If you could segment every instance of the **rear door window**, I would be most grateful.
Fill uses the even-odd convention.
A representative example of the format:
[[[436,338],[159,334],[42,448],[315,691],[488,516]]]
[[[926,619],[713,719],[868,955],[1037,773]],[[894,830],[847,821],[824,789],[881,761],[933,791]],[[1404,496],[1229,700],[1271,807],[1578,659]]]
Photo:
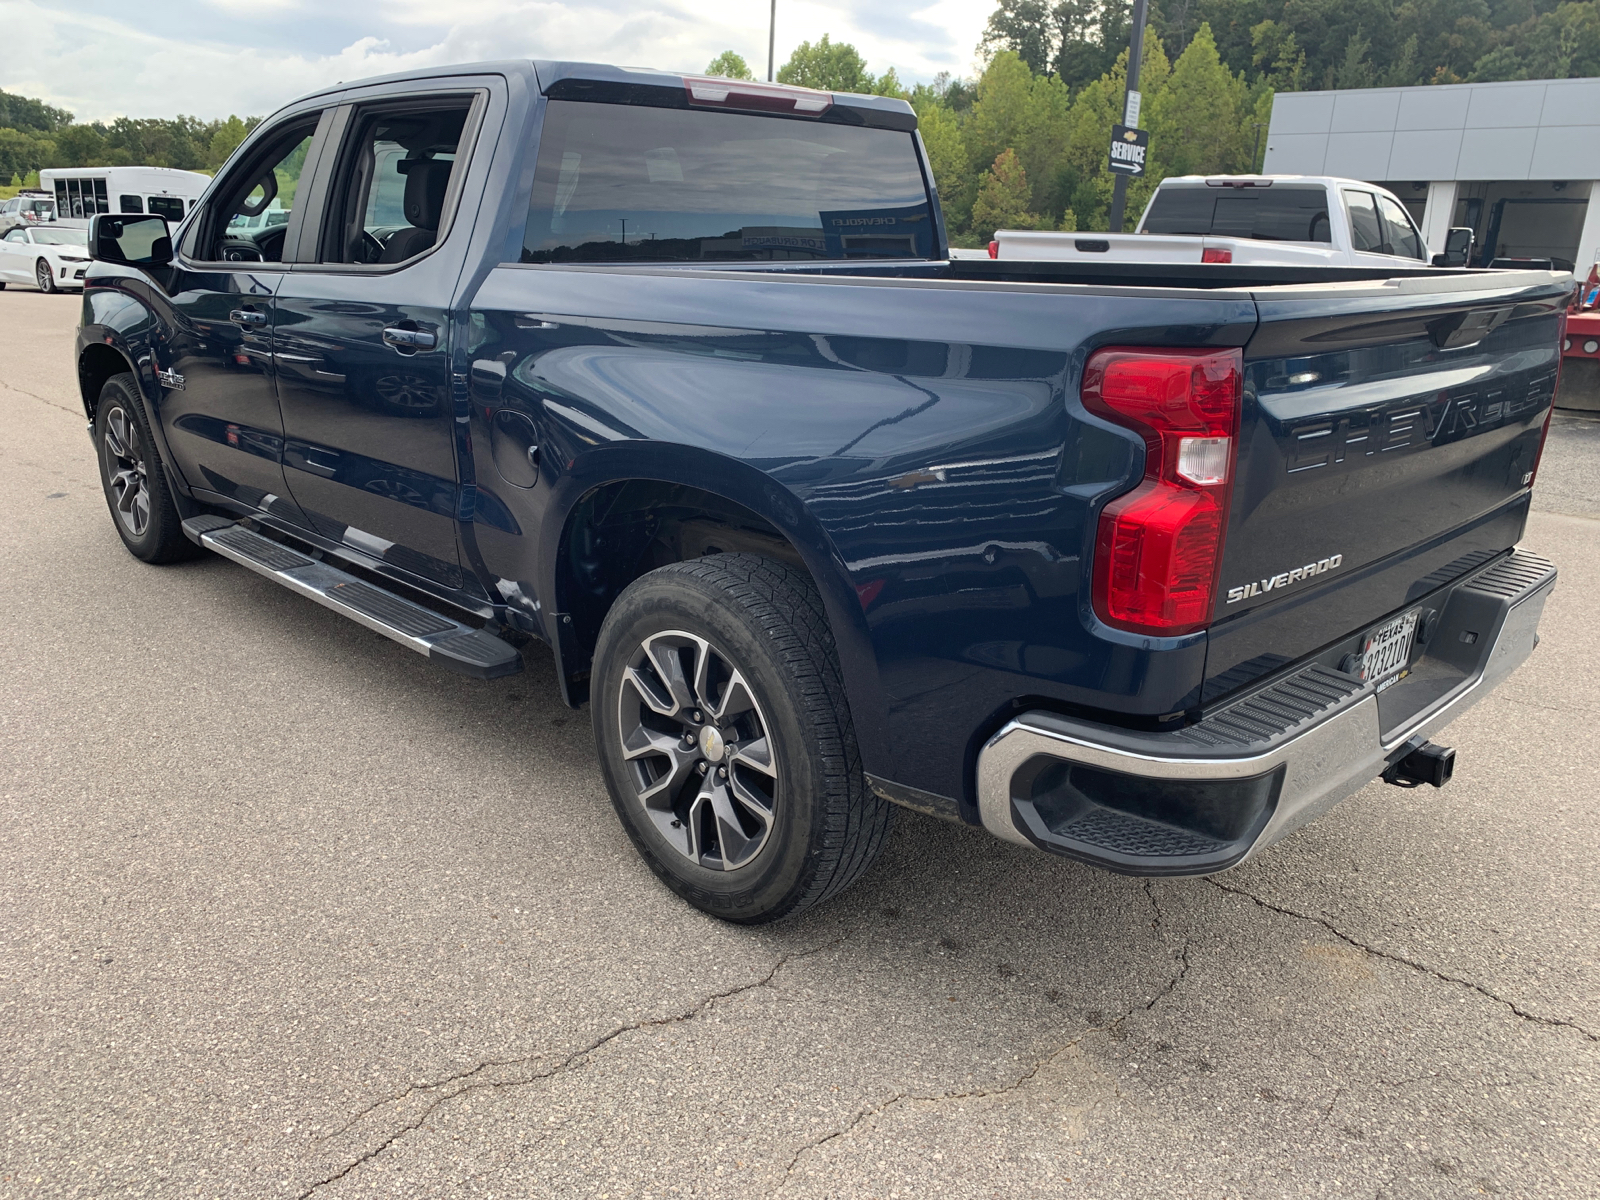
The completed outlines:
[[[1388,253],[1420,260],[1424,258],[1424,253],[1418,236],[1402,206],[1394,200],[1386,196],[1378,196]]]
[[[808,261],[859,258],[932,258],[934,245],[932,216],[914,140],[911,133],[757,115],[553,100],[547,104],[521,261],[530,263],[653,261]]]
[[[1332,241],[1325,191],[1320,188],[1277,185],[1269,188],[1223,188],[1184,186],[1158,189],[1140,231],[1146,233],[1226,236],[1246,239],[1326,243]]]
[[[1381,253],[1390,253],[1379,219],[1374,196],[1369,192],[1345,190],[1343,195],[1350,222],[1353,249],[1358,252]]]

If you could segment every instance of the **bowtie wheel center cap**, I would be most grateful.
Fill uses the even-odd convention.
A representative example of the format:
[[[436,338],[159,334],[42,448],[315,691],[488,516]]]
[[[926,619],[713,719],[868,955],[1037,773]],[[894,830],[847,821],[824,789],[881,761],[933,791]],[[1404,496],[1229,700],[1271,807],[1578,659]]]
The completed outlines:
[[[698,739],[700,749],[705,758],[713,762],[721,761],[725,752],[725,742],[720,732],[710,725],[702,726]]]

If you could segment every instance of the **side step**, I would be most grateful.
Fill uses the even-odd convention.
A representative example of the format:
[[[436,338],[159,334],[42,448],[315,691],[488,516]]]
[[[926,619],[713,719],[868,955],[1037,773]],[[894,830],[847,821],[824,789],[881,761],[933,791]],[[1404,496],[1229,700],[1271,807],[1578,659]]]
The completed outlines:
[[[490,679],[521,672],[524,663],[517,648],[487,632],[451,619],[258,534],[229,519],[209,514],[183,521],[184,534],[194,542],[248,568],[423,655],[443,667],[475,678]]]

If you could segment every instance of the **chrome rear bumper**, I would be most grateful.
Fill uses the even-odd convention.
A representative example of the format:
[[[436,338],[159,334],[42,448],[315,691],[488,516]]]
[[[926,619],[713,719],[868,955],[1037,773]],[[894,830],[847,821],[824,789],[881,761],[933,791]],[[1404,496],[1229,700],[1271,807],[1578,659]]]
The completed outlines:
[[[977,787],[982,823],[991,833],[1010,841],[1136,875],[1195,875],[1223,870],[1292,832],[1381,775],[1387,766],[1478,701],[1527,658],[1536,644],[1538,622],[1557,575],[1552,563],[1520,549],[1420,603],[1440,606],[1438,624],[1407,677],[1380,693],[1373,686],[1320,662],[1311,663],[1186,728],[1162,733],[1125,730],[1036,710],[1011,721],[984,746],[977,761]]]

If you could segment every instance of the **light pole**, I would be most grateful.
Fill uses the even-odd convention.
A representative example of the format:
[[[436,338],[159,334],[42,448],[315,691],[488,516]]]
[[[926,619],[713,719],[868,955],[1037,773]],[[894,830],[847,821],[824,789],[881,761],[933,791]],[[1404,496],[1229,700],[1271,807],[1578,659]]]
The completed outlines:
[[[1128,95],[1137,92],[1142,58],[1142,48],[1147,12],[1147,0],[1134,0],[1126,90],[1123,116],[1126,123],[1128,116]],[[1108,216],[1109,232],[1122,232],[1126,201],[1127,175],[1119,172],[1114,181],[1114,188]]]
[[[775,78],[775,40],[776,0],[771,0],[769,26],[769,53],[767,81],[772,83]]]

